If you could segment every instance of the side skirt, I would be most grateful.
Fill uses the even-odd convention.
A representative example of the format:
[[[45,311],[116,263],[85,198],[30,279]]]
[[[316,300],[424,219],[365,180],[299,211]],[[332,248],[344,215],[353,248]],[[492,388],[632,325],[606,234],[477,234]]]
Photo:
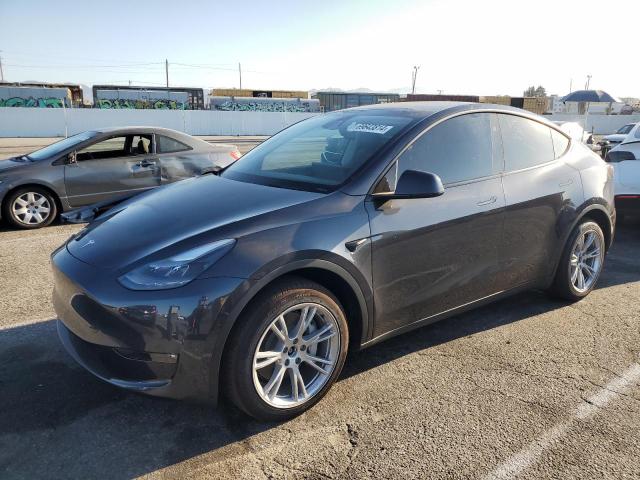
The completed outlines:
[[[533,288],[536,286],[532,283],[528,283],[505,291],[498,292],[482,298],[431,316],[426,318],[398,328],[382,334],[374,338],[369,340],[361,345],[361,349],[367,348],[388,339],[402,334],[437,322],[456,315],[494,302],[499,300]]]

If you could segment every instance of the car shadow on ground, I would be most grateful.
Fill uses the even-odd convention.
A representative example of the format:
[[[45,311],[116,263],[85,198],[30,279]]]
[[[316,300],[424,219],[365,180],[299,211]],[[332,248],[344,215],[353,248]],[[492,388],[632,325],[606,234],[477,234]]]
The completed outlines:
[[[58,342],[54,320],[0,330],[0,446],[0,478],[131,478],[161,469],[206,453],[214,454],[222,448],[277,426],[253,421],[224,402],[217,410],[188,403],[147,397],[120,390],[96,379],[71,360]],[[387,341],[364,351],[350,355],[341,379],[351,377],[414,352],[532,317],[565,306],[566,302],[550,299],[542,292],[528,292],[423,328]],[[599,288],[640,280],[640,262],[636,253],[640,243],[640,223],[621,226]]]

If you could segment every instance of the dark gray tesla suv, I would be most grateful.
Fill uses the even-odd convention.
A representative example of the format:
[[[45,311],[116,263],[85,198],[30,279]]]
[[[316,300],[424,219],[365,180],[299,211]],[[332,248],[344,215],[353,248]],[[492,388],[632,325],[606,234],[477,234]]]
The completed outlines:
[[[107,128],[85,132],[69,137],[26,155],[0,161],[0,216],[16,227],[26,229],[40,228],[53,222],[59,213],[79,207],[134,195],[140,192],[197,175],[208,169],[227,166],[241,156],[235,145],[212,144],[177,131],[154,127],[124,127],[120,128]]]
[[[348,349],[357,349],[527,288],[543,288],[570,300],[579,300],[594,288],[613,237],[615,221],[611,168],[598,156],[542,118],[508,107],[472,104],[424,102],[363,107],[313,117],[275,135],[219,174],[187,180],[132,198],[101,215],[51,255],[55,277],[54,296],[60,338],[72,356],[95,375],[119,387],[155,395],[216,402],[220,391],[247,413],[261,419],[286,419],[315,405],[339,376]]]

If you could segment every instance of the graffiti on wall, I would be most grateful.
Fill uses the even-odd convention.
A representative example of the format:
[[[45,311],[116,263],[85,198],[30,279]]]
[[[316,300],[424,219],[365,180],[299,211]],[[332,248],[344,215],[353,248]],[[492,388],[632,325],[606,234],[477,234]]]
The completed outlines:
[[[19,97],[5,98],[7,99],[0,98],[0,107],[26,107],[49,108],[63,108],[63,100],[60,98],[47,97],[49,98]]]
[[[317,100],[304,101],[302,100],[279,100],[263,98],[257,99],[230,98],[214,98],[211,102],[211,109],[215,110],[224,111],[274,112],[319,112],[319,104]]]
[[[186,103],[173,100],[166,100],[162,99],[158,100],[153,99],[147,100],[112,99],[98,99],[96,105],[97,108],[104,109],[144,109],[167,110],[183,110],[187,109]]]

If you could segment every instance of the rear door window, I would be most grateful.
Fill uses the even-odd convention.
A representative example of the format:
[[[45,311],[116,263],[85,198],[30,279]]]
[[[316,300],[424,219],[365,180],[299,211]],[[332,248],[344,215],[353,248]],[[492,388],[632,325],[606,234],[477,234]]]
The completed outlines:
[[[399,176],[406,170],[418,170],[437,174],[444,184],[466,181],[489,176],[498,173],[501,169],[499,163],[494,161],[493,150],[493,140],[494,136],[492,123],[493,113],[473,113],[458,116],[445,121],[432,128],[414,142],[402,155],[399,160]]]
[[[536,121],[515,115],[499,114],[499,118],[506,171],[513,171],[527,168],[553,161],[556,157],[552,135],[552,129]]]

